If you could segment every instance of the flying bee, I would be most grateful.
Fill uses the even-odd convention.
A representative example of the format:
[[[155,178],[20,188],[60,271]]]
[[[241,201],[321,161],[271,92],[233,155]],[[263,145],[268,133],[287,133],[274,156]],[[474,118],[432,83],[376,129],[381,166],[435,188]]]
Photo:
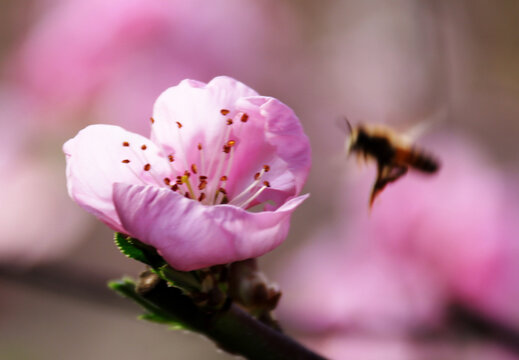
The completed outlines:
[[[409,168],[428,174],[432,174],[439,170],[439,161],[434,157],[420,148],[417,148],[410,139],[406,135],[399,133],[387,126],[383,125],[376,125],[360,124],[354,127],[346,120],[350,135],[347,149],[349,153],[356,153],[358,156],[367,160],[371,159],[376,161],[377,165],[377,176],[371,192],[369,204],[371,208],[376,198],[388,184],[396,181],[408,172]]]

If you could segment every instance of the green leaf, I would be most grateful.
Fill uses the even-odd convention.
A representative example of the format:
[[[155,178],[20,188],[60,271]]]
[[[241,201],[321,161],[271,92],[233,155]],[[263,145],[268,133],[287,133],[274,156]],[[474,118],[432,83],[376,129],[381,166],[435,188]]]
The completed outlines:
[[[116,245],[123,254],[128,257],[137,260],[146,264],[150,265],[150,261],[143,250],[136,246],[131,242],[131,237],[128,237],[116,231],[114,238]]]
[[[116,245],[123,254],[128,257],[144,263],[154,268],[158,268],[166,263],[164,260],[153,247],[145,244],[136,239],[117,232],[116,231],[114,238]]]

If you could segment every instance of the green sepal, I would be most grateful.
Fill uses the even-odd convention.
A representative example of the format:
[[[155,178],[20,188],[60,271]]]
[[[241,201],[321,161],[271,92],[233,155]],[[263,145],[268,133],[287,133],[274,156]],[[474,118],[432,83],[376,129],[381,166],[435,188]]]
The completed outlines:
[[[108,283],[108,287],[124,297],[131,299],[143,308],[147,312],[137,317],[140,319],[162,324],[167,324],[172,329],[189,330],[189,326],[185,324],[179,319],[168,312],[153,304],[137,293],[135,289],[135,284],[133,280],[128,278],[124,278],[120,280],[111,281]]]
[[[114,236],[114,240],[116,245],[123,254],[129,258],[136,260],[155,268],[161,266],[166,263],[153,247],[144,244],[138,240],[134,238],[130,237],[118,232],[116,232]]]

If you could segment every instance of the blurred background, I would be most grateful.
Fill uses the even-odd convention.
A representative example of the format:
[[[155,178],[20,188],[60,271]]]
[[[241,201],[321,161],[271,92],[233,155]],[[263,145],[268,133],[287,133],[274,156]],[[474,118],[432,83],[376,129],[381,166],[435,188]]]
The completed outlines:
[[[89,123],[112,123],[146,135],[153,102],[162,91],[187,77],[206,82],[218,75],[229,75],[247,84],[263,95],[274,96],[292,107],[300,118],[313,146],[313,167],[304,191],[312,195],[294,214],[290,236],[281,247],[260,259],[263,270],[285,291],[277,314],[286,331],[317,351],[334,359],[519,359],[519,199],[517,143],[519,129],[519,3],[515,0],[400,0],[390,1],[232,0],[3,0],[0,15],[0,167],[0,230],[0,359],[231,359],[203,338],[135,319],[141,310],[107,290],[106,281],[126,275],[136,276],[143,268],[120,254],[112,242],[112,231],[74,204],[67,195],[62,144]],[[385,123],[405,132],[423,124],[433,125],[417,142],[441,159],[442,171],[431,179],[413,173],[385,190],[370,213],[367,206],[375,165],[360,166],[343,154],[346,135],[336,123],[346,115],[353,124],[364,122]]]

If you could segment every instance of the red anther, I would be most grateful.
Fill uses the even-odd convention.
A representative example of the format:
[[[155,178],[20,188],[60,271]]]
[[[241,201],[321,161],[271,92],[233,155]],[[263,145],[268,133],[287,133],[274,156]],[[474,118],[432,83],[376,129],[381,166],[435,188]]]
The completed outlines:
[[[199,197],[198,200],[199,202],[203,201],[206,197],[206,194],[202,192]]]
[[[143,168],[145,171],[149,171],[151,169],[151,165],[148,163],[149,164],[145,164]]]
[[[141,147],[142,150],[146,150],[147,148],[147,146],[143,144]]]
[[[254,179],[257,180],[260,178],[261,174],[258,172],[254,175]]]
[[[126,160],[122,160],[122,164],[123,163],[127,164],[130,163],[130,160],[128,159],[124,159]]]
[[[177,121],[176,123],[179,129],[183,126],[180,122]]]
[[[227,181],[228,177],[227,179],[227,176],[224,175],[220,177],[220,181],[223,181],[221,182],[226,181]]]
[[[222,109],[221,108],[220,113],[225,116],[226,115],[230,113],[231,112],[227,109]]]
[[[268,165],[264,165],[263,168],[265,172],[268,172],[270,170],[270,166]]]
[[[130,146],[129,142],[127,141],[125,141],[121,144],[126,147]]]
[[[270,187],[270,183],[268,181],[264,181],[263,183],[266,187]]]
[[[241,116],[241,119],[239,119],[243,122],[247,122],[249,117],[249,115],[245,113]]]
[[[192,164],[191,167],[191,171],[195,174],[197,174],[197,168],[196,164]]]
[[[164,177],[164,183],[169,186],[171,182],[171,180],[170,179],[166,177],[165,179]]]
[[[174,156],[172,155],[168,155],[168,160],[171,162],[175,161],[174,160]]]

